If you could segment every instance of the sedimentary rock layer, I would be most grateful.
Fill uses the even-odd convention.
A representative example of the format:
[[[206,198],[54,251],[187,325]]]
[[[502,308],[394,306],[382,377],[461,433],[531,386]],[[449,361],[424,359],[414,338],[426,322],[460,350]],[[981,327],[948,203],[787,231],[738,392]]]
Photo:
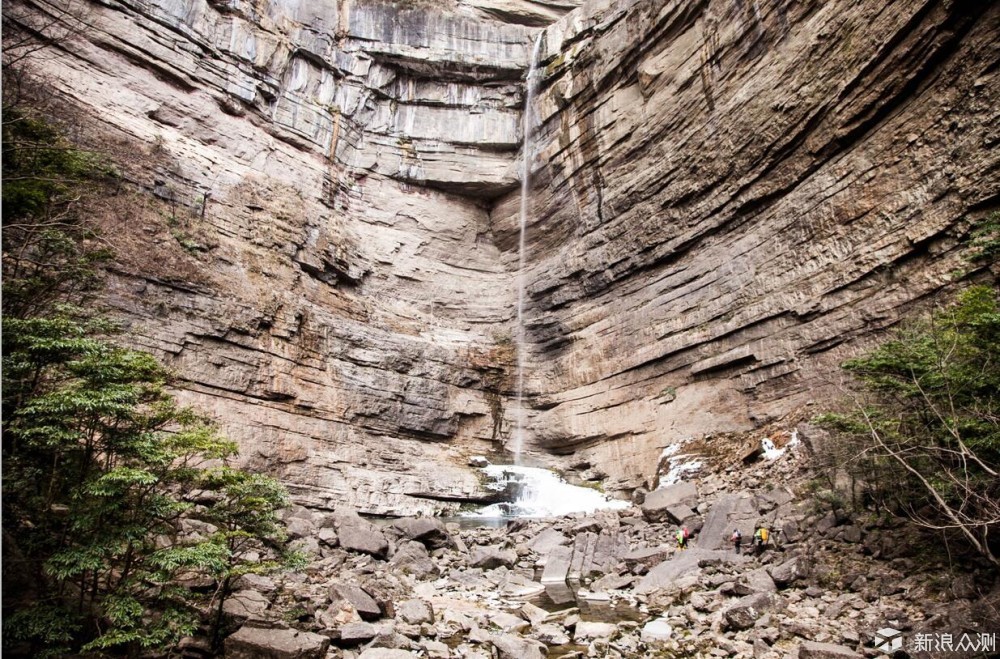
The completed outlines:
[[[640,483],[660,448],[681,437],[753,424],[833,393],[838,363],[875,334],[971,274],[960,247],[970,224],[996,207],[998,190],[997,73],[1000,10],[974,11],[972,3],[922,2],[855,3],[640,2],[592,4],[545,30],[539,112],[543,116],[529,234],[531,368],[537,446],[559,452],[581,451],[626,486]],[[493,216],[501,246],[509,249],[515,229],[513,195],[500,202]]]
[[[323,508],[343,500],[368,513],[426,510],[484,495],[466,460],[501,445],[509,432],[523,85],[533,40],[544,27],[527,271],[529,451],[537,461],[590,464],[609,477],[607,488],[622,491],[650,483],[661,448],[688,435],[743,428],[826,395],[838,361],[886,327],[977,274],[962,258],[961,243],[971,224],[998,204],[998,8],[958,2],[607,2],[476,0],[435,3],[373,0],[112,2],[14,3],[20,23],[38,26],[67,8],[79,25],[32,64],[50,88],[89,117],[89,132],[131,151],[125,174],[143,195],[108,234],[121,255],[106,300],[130,326],[138,343],[165,358],[181,377],[181,397],[209,411],[242,446],[245,462],[280,475],[303,504]]]

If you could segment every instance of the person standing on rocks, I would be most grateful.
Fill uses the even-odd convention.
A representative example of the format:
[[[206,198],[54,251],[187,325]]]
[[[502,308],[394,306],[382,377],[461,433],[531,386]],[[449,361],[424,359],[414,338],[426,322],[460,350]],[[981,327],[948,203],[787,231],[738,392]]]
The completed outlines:
[[[685,527],[678,527],[676,534],[676,538],[678,545],[678,549],[682,550],[686,549],[688,543],[689,535],[689,530]]]
[[[733,543],[736,554],[741,554],[742,536],[738,528],[734,530],[731,539],[732,543]]]
[[[753,545],[755,556],[760,556],[763,552],[769,538],[769,531],[767,527],[763,525],[758,525],[754,532]]]

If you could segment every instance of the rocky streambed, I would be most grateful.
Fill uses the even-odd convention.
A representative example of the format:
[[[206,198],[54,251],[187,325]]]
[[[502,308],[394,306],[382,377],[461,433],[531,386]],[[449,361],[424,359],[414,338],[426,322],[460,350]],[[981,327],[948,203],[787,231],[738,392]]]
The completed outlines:
[[[542,657],[841,657],[881,655],[873,646],[873,632],[884,627],[905,630],[954,628],[974,619],[976,591],[972,575],[933,580],[886,528],[852,519],[844,510],[801,497],[785,486],[734,491],[731,472],[678,483],[650,492],[640,505],[544,520],[512,519],[501,525],[472,527],[429,517],[368,520],[345,508],[328,514],[299,508],[286,513],[292,541],[313,558],[306,570],[274,577],[246,576],[225,609],[236,631],[225,641],[226,656],[244,659],[333,657],[375,659],[418,656],[523,659]],[[777,531],[760,556],[735,552],[728,539],[735,527],[748,539],[761,521]],[[672,535],[680,524],[695,533],[688,549],[678,549]],[[189,656],[201,656],[203,647],[193,638],[184,651]]]

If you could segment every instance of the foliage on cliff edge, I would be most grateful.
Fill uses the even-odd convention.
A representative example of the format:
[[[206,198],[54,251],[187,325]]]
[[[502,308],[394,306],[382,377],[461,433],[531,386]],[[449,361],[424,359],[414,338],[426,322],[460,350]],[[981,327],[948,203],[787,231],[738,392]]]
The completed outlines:
[[[977,286],[965,291],[954,305],[931,313],[927,318],[896,332],[894,336],[871,352],[844,365],[862,384],[852,412],[827,415],[823,420],[851,445],[852,458],[843,466],[856,481],[870,505],[931,530],[952,547],[969,549],[996,567],[1000,553],[1000,379],[1000,308],[995,287]]]

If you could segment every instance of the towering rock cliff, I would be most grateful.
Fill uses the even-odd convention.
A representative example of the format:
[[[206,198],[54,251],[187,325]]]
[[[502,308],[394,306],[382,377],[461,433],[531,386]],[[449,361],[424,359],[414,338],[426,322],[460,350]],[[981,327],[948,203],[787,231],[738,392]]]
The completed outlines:
[[[482,494],[466,459],[501,446],[510,433],[523,85],[534,38],[542,38],[537,134],[528,232],[527,383],[528,449],[534,460],[559,464],[590,462],[608,475],[607,489],[626,492],[650,481],[661,449],[685,436],[746,428],[826,395],[833,366],[871,336],[970,275],[959,247],[972,222],[997,205],[1000,153],[997,149],[1000,9],[959,2],[604,1],[421,0],[178,0],[170,2],[28,3],[17,20],[37,27],[66,7],[83,28],[59,39],[33,66],[66,106],[82,111],[85,137],[115,153],[140,194],[123,194],[106,234],[120,255],[107,298],[139,344],[162,357],[181,377],[183,399],[209,411],[241,445],[248,465],[280,475],[300,502],[321,508],[344,500],[369,513],[428,510]]]

